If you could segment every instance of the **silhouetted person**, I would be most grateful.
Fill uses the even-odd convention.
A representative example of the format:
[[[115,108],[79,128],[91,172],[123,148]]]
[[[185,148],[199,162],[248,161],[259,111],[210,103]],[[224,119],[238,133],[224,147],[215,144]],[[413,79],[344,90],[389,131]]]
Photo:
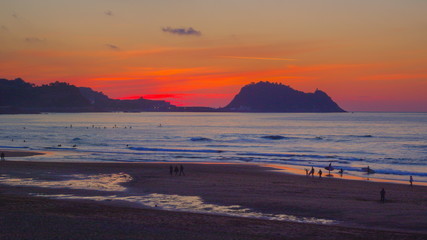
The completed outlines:
[[[320,168],[318,172],[319,178],[323,177],[322,176],[322,172]]]
[[[315,171],[313,167],[312,167],[309,175],[313,175],[311,176],[314,177],[314,173]]]
[[[179,166],[175,166],[174,170],[175,174],[175,176],[178,175],[179,170],[178,167]]]
[[[5,161],[5,156],[4,152],[1,152],[0,157],[1,161]]]
[[[386,193],[383,187],[381,191],[380,190],[381,202],[385,202],[385,193]]]
[[[340,176],[342,177],[343,175],[343,171],[342,167],[339,171]]]
[[[410,176],[410,181],[409,179],[410,185],[411,186],[413,186],[413,178],[414,177]]]
[[[171,164],[169,168],[170,172],[171,177],[173,174],[173,166]]]
[[[179,177],[180,175],[181,177],[181,173],[184,177],[185,176],[184,169],[183,165],[180,165]]]
[[[305,168],[306,176],[309,176],[309,171],[310,170],[306,169]]]

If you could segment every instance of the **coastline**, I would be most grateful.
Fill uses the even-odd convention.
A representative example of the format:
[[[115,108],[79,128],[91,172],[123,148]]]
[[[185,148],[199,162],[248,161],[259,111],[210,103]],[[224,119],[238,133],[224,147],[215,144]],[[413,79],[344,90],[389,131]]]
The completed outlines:
[[[261,239],[271,233],[288,234],[290,239],[298,239],[299,234],[321,234],[317,231],[330,231],[322,239],[337,239],[346,231],[345,239],[357,239],[361,233],[364,239],[373,239],[381,235],[399,236],[399,239],[414,239],[427,236],[427,232],[424,227],[427,223],[427,218],[423,213],[427,211],[426,203],[427,188],[422,186],[409,186],[400,184],[357,181],[302,176],[278,172],[270,167],[245,164],[234,164],[182,163],[185,168],[186,176],[169,176],[169,165],[176,165],[181,163],[67,163],[6,161],[0,164],[0,175],[23,179],[31,178],[37,180],[64,181],[74,174],[84,175],[125,173],[132,177],[132,181],[119,183],[127,189],[123,191],[112,191],[61,187],[23,186],[11,186],[0,184],[0,194],[6,207],[14,197],[21,199],[12,205],[22,210],[24,215],[32,215],[36,214],[49,215],[50,212],[25,210],[28,204],[41,204],[40,209],[47,204],[58,211],[62,205],[80,205],[85,208],[106,208],[106,213],[97,213],[93,225],[106,218],[112,221],[123,218],[121,211],[135,211],[135,215],[150,212],[156,220],[146,220],[161,229],[165,222],[157,222],[164,215],[176,215],[175,221],[181,221],[182,217],[190,222],[203,218],[207,222],[188,227],[188,231],[195,234],[212,223],[220,224],[224,229],[218,231],[227,236],[254,237],[249,239]],[[332,225],[290,222],[246,217],[226,216],[222,214],[208,214],[201,212],[176,209],[160,210],[163,206],[156,207],[142,206],[137,202],[109,199],[100,201],[84,200],[78,197],[71,200],[48,199],[34,196],[38,195],[111,196],[143,196],[151,194],[162,194],[166,196],[197,196],[210,206],[238,206],[267,214],[284,214],[305,218],[331,219],[337,222]],[[64,217],[68,222],[70,214],[74,220],[74,215],[90,218],[94,217],[91,212],[71,211]],[[379,202],[379,190],[384,187],[387,192],[386,203]],[[249,222],[258,226],[256,234],[242,226]],[[283,232],[283,229],[294,229],[296,232]],[[237,224],[232,226],[224,223],[230,221]],[[14,214],[12,210],[8,210],[3,208],[9,214]],[[110,215],[110,211],[116,212]]]

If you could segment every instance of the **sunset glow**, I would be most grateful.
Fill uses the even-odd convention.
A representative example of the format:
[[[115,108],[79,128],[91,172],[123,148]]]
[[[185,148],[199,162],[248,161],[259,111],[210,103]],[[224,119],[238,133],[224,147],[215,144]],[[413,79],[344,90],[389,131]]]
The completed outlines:
[[[328,0],[324,1],[257,1],[253,0],[213,1],[62,1],[1,0],[0,5],[0,78],[14,79],[19,77],[31,83],[43,84],[55,81],[64,81],[74,85],[90,87],[113,98],[126,99],[144,98],[158,100],[162,99],[181,106],[199,106],[222,107],[229,103],[242,86],[252,82],[263,81],[280,82],[301,91],[312,92],[317,88],[326,92],[346,111],[427,111],[427,14],[427,1],[415,1],[381,0],[369,2]]]

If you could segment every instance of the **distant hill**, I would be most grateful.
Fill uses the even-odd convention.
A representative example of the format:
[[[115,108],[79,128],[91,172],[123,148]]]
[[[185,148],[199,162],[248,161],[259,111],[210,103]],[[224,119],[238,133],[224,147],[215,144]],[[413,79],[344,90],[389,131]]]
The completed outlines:
[[[228,105],[222,109],[223,111],[244,112],[346,112],[341,108],[323,91],[317,90],[313,93],[306,93],[295,90],[288,86],[276,83],[264,82],[259,82],[257,83],[252,83],[243,87],[240,91]]]
[[[120,100],[112,99],[100,92],[96,92],[89,88],[83,87],[80,88],[70,84],[61,82],[56,82],[40,86],[25,82],[24,80],[18,78],[14,80],[0,79],[0,113],[25,113],[48,112],[86,112],[109,111],[168,111],[177,107],[165,101],[154,101],[141,98],[134,100]]]

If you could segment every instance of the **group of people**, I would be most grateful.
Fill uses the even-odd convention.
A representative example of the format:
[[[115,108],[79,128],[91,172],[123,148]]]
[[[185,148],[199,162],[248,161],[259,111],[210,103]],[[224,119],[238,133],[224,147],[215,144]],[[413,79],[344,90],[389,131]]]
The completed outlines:
[[[306,176],[310,176],[314,177],[315,171],[314,167],[311,167],[311,170],[305,168]],[[383,204],[385,201],[385,196],[386,192],[384,188],[382,188],[380,192],[380,200]],[[413,186],[413,182],[414,182],[413,176],[410,176],[409,180],[411,188]],[[321,178],[323,173],[321,169],[319,169],[317,173],[319,177],[320,178]],[[340,169],[339,172],[342,178],[343,170],[344,169]],[[329,170],[331,166],[332,165],[329,165]],[[369,170],[369,166],[368,169]],[[369,171],[367,172],[369,173]]]
[[[173,167],[171,164],[169,168],[170,170],[170,174],[172,177],[175,173],[175,176],[179,175],[179,176],[183,175],[181,176],[185,176],[184,169],[183,165]]]
[[[313,178],[314,177],[315,171],[314,167],[312,167],[311,170],[307,169],[305,169],[306,173],[306,176],[310,176],[310,174]],[[321,178],[323,173],[321,168],[320,167],[317,173],[319,177],[320,178]],[[340,169],[339,172],[340,176],[342,177],[344,171],[342,170],[344,169]]]

